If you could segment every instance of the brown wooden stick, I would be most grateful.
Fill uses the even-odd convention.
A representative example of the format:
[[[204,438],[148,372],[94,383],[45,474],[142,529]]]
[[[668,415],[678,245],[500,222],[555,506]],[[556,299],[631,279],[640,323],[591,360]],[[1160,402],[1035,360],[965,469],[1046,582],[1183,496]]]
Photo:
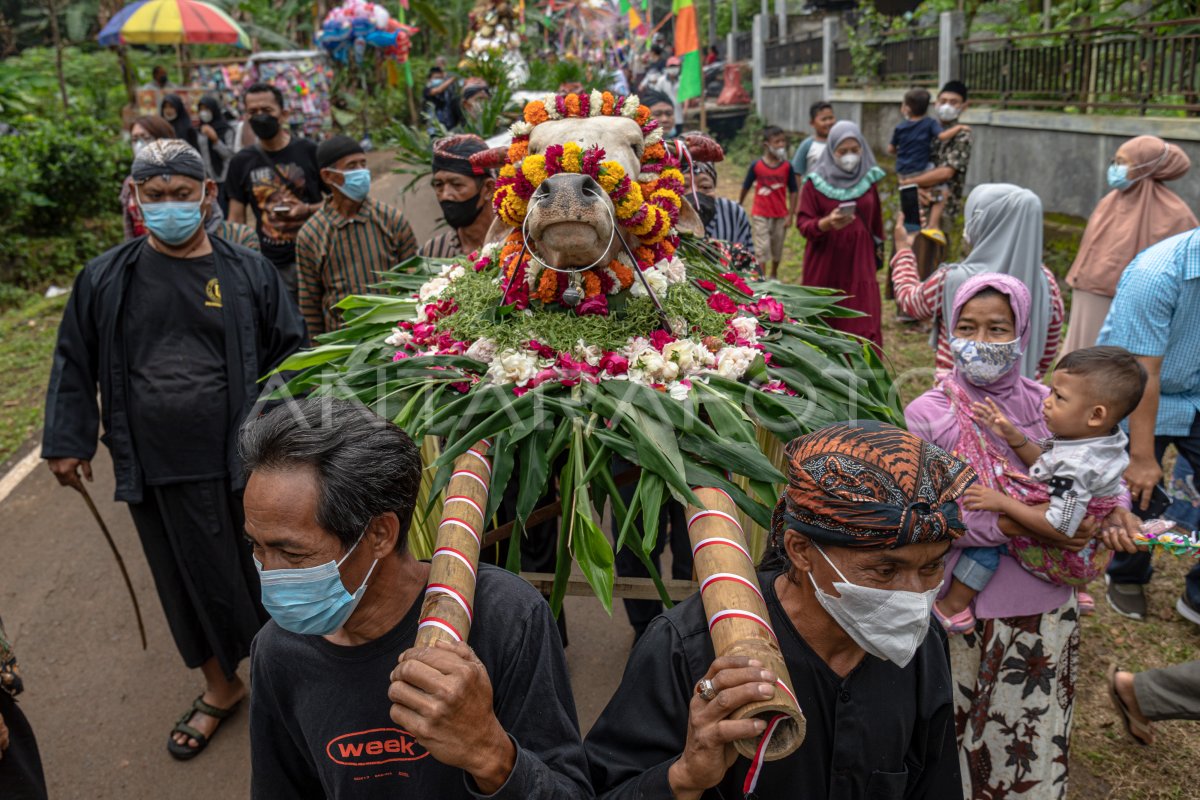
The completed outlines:
[[[439,640],[450,642],[468,640],[472,623],[477,571],[491,475],[491,463],[487,456],[491,443],[484,439],[455,460],[452,477],[445,491],[445,503],[431,562],[430,576],[421,612],[415,647],[429,647]]]
[[[806,721],[796,700],[793,686],[774,632],[770,625],[770,618],[740,526],[736,520],[736,506],[725,492],[711,488],[698,488],[693,491],[703,507],[687,506],[689,536],[692,544],[695,568],[716,656],[746,656],[758,660],[778,677],[774,698],[745,705],[730,715],[732,719],[759,718],[769,723],[781,714],[785,716],[767,744],[765,760],[777,760],[794,752],[805,739]],[[737,751],[752,761],[755,757],[760,743],[756,738],[735,741]]]
[[[138,600],[124,561],[106,525],[88,491],[81,481],[77,487],[90,511],[95,519],[117,563],[133,606],[143,649],[148,649],[146,634]]]

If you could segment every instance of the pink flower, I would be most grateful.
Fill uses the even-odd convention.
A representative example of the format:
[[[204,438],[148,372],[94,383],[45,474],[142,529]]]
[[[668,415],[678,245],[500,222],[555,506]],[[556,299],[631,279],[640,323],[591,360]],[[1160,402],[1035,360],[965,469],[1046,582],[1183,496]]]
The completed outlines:
[[[738,310],[736,304],[733,300],[723,293],[719,292],[715,292],[708,297],[708,304],[710,308],[724,314],[734,314]]]
[[[784,308],[780,302],[774,298],[768,295],[759,300],[753,307],[753,312],[757,316],[764,316],[773,322],[783,322],[786,318],[786,314]]]
[[[605,353],[600,359],[600,368],[610,375],[623,375],[629,371],[629,360],[624,356],[617,353]]]
[[[699,279],[695,282],[699,288],[710,293],[716,291],[716,284],[711,281]]]
[[[736,273],[732,272],[723,273],[721,277],[733,284],[742,294],[752,297],[754,293],[742,277]]]
[[[660,352],[667,344],[677,339],[669,332],[661,329],[652,332],[649,338],[652,346]]]
[[[522,396],[530,390],[531,386],[514,386],[513,391],[514,395],[518,397]]]
[[[414,325],[412,330],[413,336],[413,342],[421,344],[426,344],[434,337],[435,331],[435,327],[431,322],[427,322]]]
[[[456,303],[453,299],[446,299],[430,304],[425,307],[425,311],[426,317],[429,322],[435,322],[440,319],[450,316],[458,310]]]
[[[580,316],[593,315],[608,316],[609,310],[606,294],[601,293],[586,299],[576,308],[576,314]],[[604,280],[604,276],[602,275],[602,284]]]
[[[394,354],[393,361],[396,362],[408,358],[408,354],[403,351],[398,351]]]
[[[552,368],[545,368],[537,372],[529,381],[527,385],[532,388],[540,385],[544,383],[557,380],[559,376],[558,372]]]
[[[485,257],[479,259],[474,262],[474,268],[477,272],[481,271],[489,266],[491,262],[490,258]]]
[[[535,340],[530,340],[528,344],[528,348],[538,353],[539,357],[550,359],[557,358],[558,352],[553,348],[543,344]]]
[[[450,384],[450,388],[461,393],[466,394],[470,389],[470,382],[460,382],[456,383]]]

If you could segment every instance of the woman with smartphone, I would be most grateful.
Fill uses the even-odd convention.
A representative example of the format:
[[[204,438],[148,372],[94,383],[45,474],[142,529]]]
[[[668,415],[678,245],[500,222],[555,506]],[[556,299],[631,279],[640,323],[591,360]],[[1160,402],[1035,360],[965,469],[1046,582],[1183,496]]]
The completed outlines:
[[[862,317],[827,319],[834,328],[863,337],[882,349],[881,300],[876,274],[879,265],[878,250],[884,239],[880,199],[875,185],[884,175],[857,125],[849,121],[840,121],[830,130],[826,147],[805,179],[800,198],[797,225],[806,242],[803,266],[804,285],[832,288],[846,295],[841,305],[865,313]]]

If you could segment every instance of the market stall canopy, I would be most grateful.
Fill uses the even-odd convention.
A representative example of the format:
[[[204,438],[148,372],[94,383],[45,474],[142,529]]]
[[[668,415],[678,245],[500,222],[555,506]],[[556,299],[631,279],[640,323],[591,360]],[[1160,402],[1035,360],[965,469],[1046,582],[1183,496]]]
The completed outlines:
[[[112,46],[123,44],[191,44],[212,43],[230,44],[247,49],[251,48],[248,35],[227,13],[212,5],[194,0],[135,0],[115,14],[100,33],[98,39],[101,45]]]

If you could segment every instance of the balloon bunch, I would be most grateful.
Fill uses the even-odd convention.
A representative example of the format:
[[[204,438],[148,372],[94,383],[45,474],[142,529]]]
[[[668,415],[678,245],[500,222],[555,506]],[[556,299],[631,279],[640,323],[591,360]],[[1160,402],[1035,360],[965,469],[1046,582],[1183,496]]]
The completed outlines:
[[[347,0],[343,4],[332,9],[326,16],[316,38],[317,44],[328,52],[334,60],[340,63],[348,63],[352,53],[357,64],[362,62],[368,47],[376,48],[384,58],[393,58],[398,64],[407,61],[410,48],[410,37],[419,30],[395,20],[382,4],[358,0]]]

